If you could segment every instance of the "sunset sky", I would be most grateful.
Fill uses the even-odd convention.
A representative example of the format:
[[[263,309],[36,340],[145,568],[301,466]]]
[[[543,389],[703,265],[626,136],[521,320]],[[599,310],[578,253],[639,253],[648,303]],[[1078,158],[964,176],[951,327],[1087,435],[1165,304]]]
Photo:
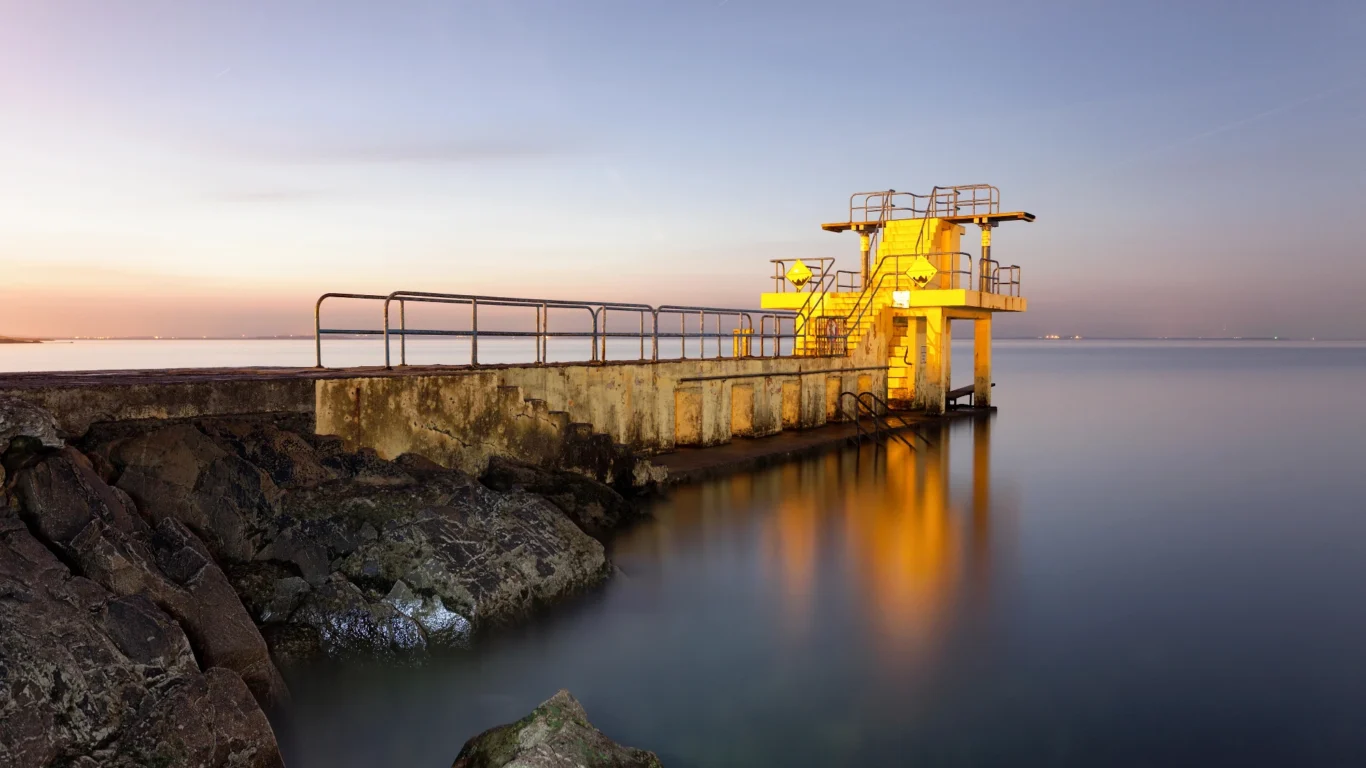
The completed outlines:
[[[852,191],[983,182],[1000,186],[1005,208],[1034,211],[1038,222],[1003,226],[994,240],[1001,259],[1021,265],[1030,312],[1000,321],[997,334],[1182,335],[1366,337],[1366,271],[1359,220],[1366,205],[1366,2],[1183,2],[761,3],[744,0],[649,2],[141,2],[0,0],[0,335],[245,335],[311,332],[312,300],[322,291],[434,290],[546,297],[756,306],[778,256],[858,258],[856,237],[821,232],[819,222],[840,219]]]

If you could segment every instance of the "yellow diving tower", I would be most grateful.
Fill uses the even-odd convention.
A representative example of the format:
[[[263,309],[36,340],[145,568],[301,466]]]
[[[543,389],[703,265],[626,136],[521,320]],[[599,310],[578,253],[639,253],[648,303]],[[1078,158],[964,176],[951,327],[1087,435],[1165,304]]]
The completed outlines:
[[[991,398],[991,332],[993,312],[1024,312],[1027,304],[1020,292],[1020,269],[1017,265],[1003,266],[992,257],[991,232],[1004,221],[1035,221],[1031,212],[1001,212],[999,189],[987,184],[934,188],[926,195],[885,190],[851,195],[848,220],[821,225],[827,232],[855,231],[860,237],[860,269],[835,270],[834,259],[773,259],[775,292],[762,294],[762,308],[797,310],[795,354],[853,356],[887,368],[887,402],[894,408],[913,408],[942,413],[950,400],[967,392],[950,390],[950,345],[953,320],[974,322],[974,383],[970,391],[975,406],[989,406]],[[962,250],[961,239],[968,224],[980,228],[981,246],[979,258]]]

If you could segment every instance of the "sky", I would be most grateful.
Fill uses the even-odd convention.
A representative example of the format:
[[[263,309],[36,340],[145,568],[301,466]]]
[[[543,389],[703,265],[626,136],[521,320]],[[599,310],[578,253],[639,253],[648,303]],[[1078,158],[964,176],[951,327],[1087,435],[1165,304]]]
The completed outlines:
[[[851,192],[985,182],[1000,186],[1004,209],[1032,211],[1038,221],[1003,225],[992,238],[997,259],[1020,265],[1029,312],[997,319],[997,335],[1366,337],[1366,263],[1356,222],[1366,201],[1366,2],[1126,2],[978,0],[972,3],[761,3],[750,0],[418,2],[0,0],[0,336],[310,334],[313,301],[320,292],[418,290],[589,300],[753,306],[772,283],[769,258],[832,256],[855,268],[858,238],[818,228],[845,215]]]

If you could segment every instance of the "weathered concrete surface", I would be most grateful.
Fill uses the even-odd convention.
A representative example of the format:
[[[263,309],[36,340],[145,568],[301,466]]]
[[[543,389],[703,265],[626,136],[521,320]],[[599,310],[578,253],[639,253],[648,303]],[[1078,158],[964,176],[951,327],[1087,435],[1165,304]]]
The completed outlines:
[[[504,456],[547,467],[564,466],[561,456],[571,435],[588,429],[637,454],[656,454],[687,445],[703,446],[727,443],[734,435],[768,436],[786,429],[817,427],[839,413],[829,407],[829,391],[856,391],[861,383],[873,391],[885,391],[885,368],[859,366],[862,354],[849,358],[735,358],[593,365],[524,366],[317,381],[317,432],[341,436],[349,448],[369,447],[386,459],[413,452],[470,473],[482,473],[492,456]],[[621,482],[619,477],[597,477],[608,482]]]
[[[339,370],[271,369],[0,375],[0,393],[55,412],[60,433],[71,438],[85,433],[92,424],[266,414],[308,417],[316,434],[340,436],[348,450],[371,449],[381,460],[419,453],[447,467],[478,475],[493,456],[503,456],[547,468],[572,470],[620,487],[649,485],[663,479],[650,464],[636,459],[685,447],[722,445],[737,437],[759,437],[818,426],[843,417],[840,392],[867,391],[882,397],[888,393],[887,352],[906,335],[889,321],[872,324],[848,357],[727,358],[568,364]],[[292,447],[281,444],[250,460],[273,461],[271,454],[288,454]],[[223,466],[224,482],[240,480],[230,466]],[[243,520],[245,528],[231,535],[252,536],[252,520]]]
[[[261,413],[312,413],[314,398],[314,378],[327,373],[307,369],[226,369],[222,370],[13,374],[0,374],[0,396],[14,397],[38,406],[54,414],[61,432],[69,437],[81,436],[93,423]]]
[[[468,740],[451,768],[616,768],[659,768],[663,765],[655,754],[615,743],[591,725],[581,704],[567,690],[561,690],[526,717],[514,723],[493,728]]]

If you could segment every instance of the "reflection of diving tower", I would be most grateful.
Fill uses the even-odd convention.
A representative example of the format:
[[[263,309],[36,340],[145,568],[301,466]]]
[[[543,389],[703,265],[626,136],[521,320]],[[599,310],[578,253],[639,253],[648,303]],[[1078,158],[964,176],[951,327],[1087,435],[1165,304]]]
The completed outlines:
[[[952,320],[973,321],[975,334],[973,404],[981,407],[991,404],[991,319],[994,312],[1024,312],[1027,303],[1021,295],[1019,266],[1001,266],[991,255],[991,229],[1006,221],[1034,221],[1033,213],[1000,211],[999,190],[990,184],[934,188],[927,196],[890,190],[855,194],[850,198],[849,220],[821,225],[831,232],[855,231],[860,237],[861,255],[859,270],[835,270],[832,259],[819,259],[812,268],[795,259],[775,259],[775,292],[762,295],[763,308],[798,310],[796,353],[885,358],[888,367],[887,398],[892,406],[943,412],[950,396],[950,345]],[[961,238],[969,223],[981,228],[980,258],[962,251]]]

